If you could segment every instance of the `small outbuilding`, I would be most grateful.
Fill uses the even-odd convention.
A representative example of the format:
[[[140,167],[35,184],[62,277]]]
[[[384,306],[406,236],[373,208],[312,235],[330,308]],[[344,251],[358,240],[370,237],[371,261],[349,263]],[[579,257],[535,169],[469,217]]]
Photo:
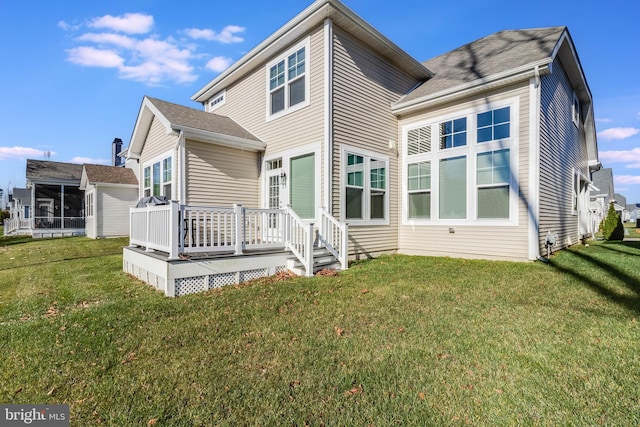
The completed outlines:
[[[122,167],[85,164],[83,167],[80,188],[85,194],[86,236],[92,238],[100,238],[128,236],[129,232],[129,208],[135,205],[138,200],[138,181],[133,170],[128,168]]]

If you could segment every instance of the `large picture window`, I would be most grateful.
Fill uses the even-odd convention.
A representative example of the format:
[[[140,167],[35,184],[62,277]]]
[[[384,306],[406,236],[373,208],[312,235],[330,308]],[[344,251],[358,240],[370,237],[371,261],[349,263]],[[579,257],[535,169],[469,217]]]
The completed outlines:
[[[272,62],[267,66],[268,76],[268,116],[276,116],[282,114],[296,107],[305,105],[308,101],[308,40],[304,44],[298,45],[281,57]]]
[[[455,112],[449,116],[435,117],[428,121],[420,122],[403,128],[403,220],[410,224],[431,223],[454,224],[513,225],[518,221],[518,201],[516,196],[518,192],[517,162],[518,144],[517,111],[518,97],[496,103],[488,103],[480,107],[473,107]]]
[[[388,159],[384,156],[378,156],[372,153],[345,151],[343,158],[345,165],[345,219],[359,221],[388,221],[388,195],[387,191],[388,185]]]

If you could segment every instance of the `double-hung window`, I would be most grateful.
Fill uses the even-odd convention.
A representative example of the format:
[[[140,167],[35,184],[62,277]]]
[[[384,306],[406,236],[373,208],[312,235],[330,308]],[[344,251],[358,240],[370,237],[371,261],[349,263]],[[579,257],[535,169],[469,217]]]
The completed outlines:
[[[345,165],[345,198],[345,219],[351,221],[376,222],[388,220],[388,157],[358,150],[346,148],[343,153],[343,161]]]
[[[478,218],[498,218],[509,219],[510,159],[510,149],[503,149],[501,150],[483,152],[477,154],[477,214]]]
[[[172,198],[172,184],[173,180],[172,167],[172,157],[169,156],[156,161],[152,161],[143,168],[143,192],[145,197],[154,196],[164,196],[168,198]]]
[[[292,49],[271,63],[267,66],[268,80],[268,117],[276,117],[294,109],[299,108],[308,104],[309,93],[308,88],[309,83],[308,72],[309,43],[308,39],[302,43],[297,45]]]

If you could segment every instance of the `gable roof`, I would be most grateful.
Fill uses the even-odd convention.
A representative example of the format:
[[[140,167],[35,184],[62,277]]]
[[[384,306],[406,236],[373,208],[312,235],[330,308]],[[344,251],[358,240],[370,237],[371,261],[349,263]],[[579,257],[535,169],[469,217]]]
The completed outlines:
[[[592,184],[599,190],[592,190],[592,196],[600,195],[604,195],[609,200],[614,198],[614,185],[612,168],[604,168],[599,170],[592,173]]]
[[[18,200],[22,201],[23,204],[30,204],[31,198],[31,190],[24,188],[13,188],[12,191],[12,197],[14,200]]]
[[[80,181],[82,174],[82,165],[79,164],[39,160],[27,159],[26,170],[26,177],[28,181],[39,180],[71,180]]]
[[[407,107],[420,102],[430,101],[449,94],[484,85],[491,82],[515,77],[526,78],[533,77],[532,73],[536,67],[541,68],[547,66],[553,61],[563,35],[568,31],[565,26],[544,28],[500,31],[426,61],[423,64],[434,72],[434,76],[422,84],[397,102],[396,109]]]
[[[383,57],[420,81],[431,77],[433,73],[423,65],[338,0],[317,0],[220,74],[192,96],[192,100],[203,103],[224,88],[230,85],[270,58],[275,54],[327,19],[331,19],[335,24],[375,50]]]
[[[128,158],[139,156],[141,152],[154,118],[158,119],[164,126],[167,133],[176,132],[182,132],[185,137],[239,148],[259,151],[265,149],[265,144],[244,128],[228,117],[199,110],[145,96],[142,103],[127,152]]]
[[[112,184],[138,186],[138,181],[133,170],[128,168],[122,167],[88,164],[83,164],[83,170],[81,187],[86,187],[87,184]]]

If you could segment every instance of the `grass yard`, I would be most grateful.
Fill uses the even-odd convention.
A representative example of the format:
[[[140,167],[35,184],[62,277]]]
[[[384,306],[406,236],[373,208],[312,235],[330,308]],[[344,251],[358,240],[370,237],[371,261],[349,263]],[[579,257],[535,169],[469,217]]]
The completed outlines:
[[[387,256],[355,264],[340,276],[259,281],[172,300],[122,273],[121,239],[97,240],[78,238],[43,240],[0,237],[0,403],[69,403],[73,425],[157,426],[228,425],[491,425],[640,425],[640,242],[612,242],[578,246],[555,255],[549,264],[474,261],[424,257]]]

